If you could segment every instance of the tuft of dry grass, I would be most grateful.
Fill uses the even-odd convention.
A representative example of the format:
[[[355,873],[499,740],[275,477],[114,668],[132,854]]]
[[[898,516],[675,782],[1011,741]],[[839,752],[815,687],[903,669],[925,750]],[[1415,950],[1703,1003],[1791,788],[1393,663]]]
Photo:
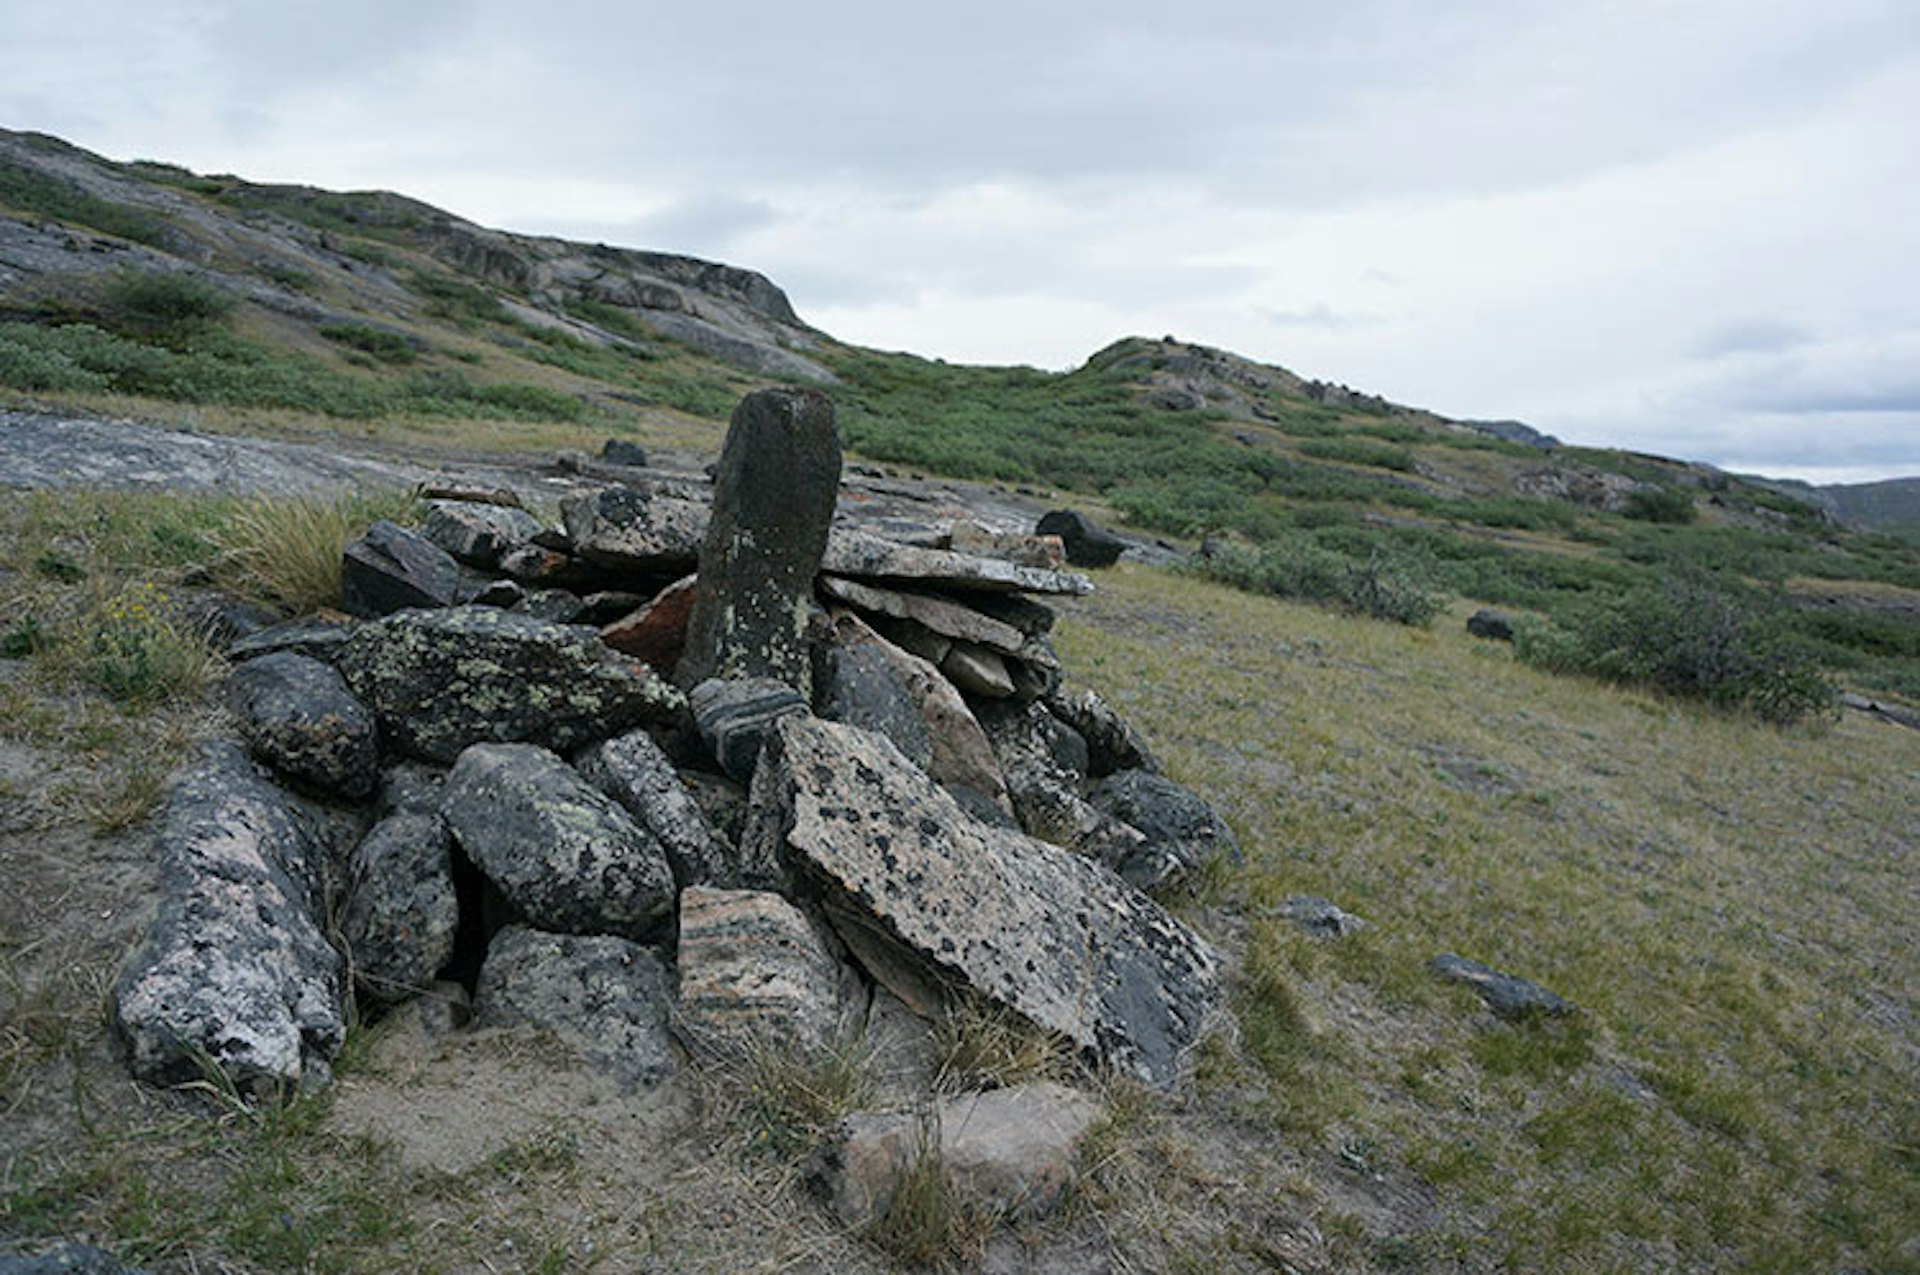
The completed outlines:
[[[399,492],[296,499],[255,499],[239,509],[217,535],[224,553],[220,568],[225,583],[244,596],[256,598],[294,616],[338,605],[341,595],[342,552],[346,545],[377,520],[407,521],[413,508],[412,496]]]
[[[1010,1010],[977,996],[958,997],[946,1017],[935,1024],[934,1039],[935,1061],[933,1087],[937,1092],[953,1094],[1005,1087],[1048,1079],[1066,1080],[1079,1071],[1070,1042],[1040,1028]]]

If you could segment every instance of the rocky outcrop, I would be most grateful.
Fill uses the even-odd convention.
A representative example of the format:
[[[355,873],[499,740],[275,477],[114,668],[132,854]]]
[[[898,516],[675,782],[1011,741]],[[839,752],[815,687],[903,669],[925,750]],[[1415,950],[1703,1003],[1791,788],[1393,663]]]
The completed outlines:
[[[665,720],[684,703],[681,695],[642,666],[623,660],[596,641],[591,632],[568,628],[487,607],[466,606],[434,611],[407,611],[361,628],[344,646],[337,665],[356,694],[374,710],[387,745],[424,760],[452,762],[466,746],[480,742],[532,742],[565,752],[648,721]]]
[[[135,1075],[162,1085],[207,1079],[210,1070],[245,1092],[324,1083],[344,1039],[345,963],[323,934],[322,854],[286,800],[234,744],[213,744],[173,790],[158,841],[161,903],[146,942],[121,974],[113,993],[113,1023],[128,1046]]]
[[[842,726],[796,717],[781,720],[761,764],[769,773],[755,787],[756,817],[779,829],[787,853],[825,886],[873,917],[913,953],[1043,1028],[1060,1034],[1093,1059],[1163,1087],[1173,1084],[1220,997],[1218,959],[1203,941],[1149,900],[1093,864],[1018,833],[981,825],[881,738]]]

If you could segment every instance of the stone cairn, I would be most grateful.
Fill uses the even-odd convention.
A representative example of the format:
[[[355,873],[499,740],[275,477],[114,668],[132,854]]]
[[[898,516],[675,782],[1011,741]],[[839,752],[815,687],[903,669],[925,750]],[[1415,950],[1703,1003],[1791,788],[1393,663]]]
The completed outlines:
[[[563,528],[545,527],[508,492],[432,489],[420,531],[380,523],[345,551],[343,606],[358,619],[307,617],[236,640],[227,697],[241,739],[210,744],[174,788],[159,837],[163,898],[148,938],[117,980],[112,1009],[136,1075],[159,1084],[196,1080],[215,1070],[246,1091],[326,1084],[353,1002],[366,1014],[415,1001],[429,1024],[535,1024],[634,1091],[658,1085],[699,1052],[760,1044],[815,1051],[920,1032],[969,997],[981,998],[1062,1039],[1092,1065],[1171,1088],[1220,1001],[1217,955],[1152,898],[1235,844],[1207,803],[1167,779],[1138,735],[1092,692],[1065,687],[1041,596],[1087,593],[1087,578],[1064,571],[1059,538],[992,533],[964,523],[938,536],[882,535],[835,517],[842,459],[830,402],[815,390],[750,394],[735,411],[710,496],[649,481],[577,491],[561,501]],[[1044,1086],[971,1103],[956,1127],[978,1138],[1000,1106],[1018,1138],[1049,1120],[1077,1131],[1092,1119],[1089,1100]],[[897,1117],[868,1119],[885,1158],[911,1142]],[[840,1181],[842,1215],[870,1216],[879,1196]]]

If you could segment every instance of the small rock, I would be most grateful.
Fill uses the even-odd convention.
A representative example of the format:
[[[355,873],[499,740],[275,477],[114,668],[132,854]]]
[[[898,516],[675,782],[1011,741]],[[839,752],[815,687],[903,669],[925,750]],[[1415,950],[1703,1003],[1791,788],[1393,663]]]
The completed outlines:
[[[608,646],[648,665],[663,677],[670,677],[684,655],[688,625],[697,591],[697,576],[688,575],[663,590],[652,599],[629,614],[606,625],[601,630],[601,640]]]
[[[575,623],[584,611],[584,605],[577,595],[565,589],[541,589],[527,592],[510,607],[512,611],[554,624],[567,625]]]
[[[441,805],[445,772],[439,767],[417,762],[403,761],[388,767],[381,777],[376,813],[379,818],[403,813],[414,814],[425,813],[437,816]]]
[[[631,487],[614,486],[567,496],[561,502],[562,519],[575,555],[596,564],[626,572],[685,574],[695,566],[708,528],[708,509],[702,504],[647,493]]]
[[[274,625],[233,641],[225,651],[230,662],[238,663],[287,650],[331,664],[357,627],[354,622],[320,616],[311,616]]]
[[[525,543],[541,530],[540,520],[523,510],[507,506],[441,500],[429,503],[421,532],[421,536],[460,562],[484,569],[496,568],[505,554]]]
[[[645,469],[649,463],[648,454],[641,445],[630,440],[618,438],[609,438],[603,442],[600,453],[600,459],[605,463]]]
[[[713,678],[693,688],[688,701],[701,736],[726,774],[743,783],[751,781],[763,741],[781,717],[811,714],[806,700],[788,683],[766,678],[725,681]]]
[[[453,840],[438,814],[404,813],[385,818],[370,831],[353,854],[340,926],[356,984],[376,1001],[395,1002],[423,992],[453,956],[460,911],[452,873]]]
[[[1365,927],[1366,923],[1362,918],[1346,912],[1329,901],[1311,896],[1298,896],[1287,899],[1278,913],[1305,933],[1318,938],[1336,938],[1352,934]]]
[[[1499,972],[1477,962],[1451,954],[1441,954],[1429,963],[1430,971],[1444,980],[1470,986],[1496,1016],[1507,1021],[1523,1022],[1542,1017],[1560,1017],[1576,1013],[1578,1007],[1550,991],[1524,979]]]
[[[1057,571],[1065,565],[1065,549],[1059,537],[1051,535],[1026,535],[1017,533],[997,532],[973,522],[964,520],[954,523],[949,536],[949,547],[957,552],[1000,558],[1018,565]]]
[[[520,912],[541,929],[573,934],[610,934],[638,939],[659,931],[672,917],[676,886],[663,848],[616,804],[550,751],[527,744],[476,744],[463,752],[446,779],[442,814],[465,853]]]
[[[1149,873],[1154,883],[1141,888],[1158,888],[1175,883],[1208,862],[1223,857],[1238,862],[1243,855],[1231,829],[1207,801],[1166,777],[1142,770],[1128,770],[1111,775],[1097,783],[1086,798],[1096,809],[1140,831],[1146,837],[1145,855],[1166,861]],[[1139,871],[1122,871],[1123,876],[1132,882]]]
[[[1058,536],[1064,544],[1067,561],[1076,567],[1105,568],[1116,563],[1127,546],[1125,541],[1078,512],[1071,510],[1053,510],[1042,516],[1036,525],[1036,534]]]
[[[1158,773],[1161,767],[1141,736],[1095,692],[1083,689],[1075,692],[1058,692],[1045,699],[1046,709],[1081,735],[1089,749],[1087,777],[1097,779],[1120,771],[1139,770]]]
[[[1006,660],[998,653],[983,646],[956,641],[941,662],[940,670],[963,694],[989,699],[1002,699],[1014,696],[1016,688]]]
[[[486,1026],[530,1025],[553,1033],[575,1049],[590,1067],[609,1075],[630,1091],[656,1087],[676,1070],[669,1023],[670,987],[663,969],[651,950],[618,938],[553,934],[511,925],[495,935],[479,975],[475,999],[475,1018]]]
[[[1511,642],[1515,638],[1511,620],[1505,613],[1492,609],[1482,609],[1475,612],[1466,622],[1467,631],[1473,636],[1484,639]]]
[[[242,737],[254,755],[291,779],[357,800],[371,794],[377,778],[378,750],[374,717],[332,666],[291,651],[281,651],[244,662],[230,674],[224,696]]]
[[[379,521],[343,550],[341,607],[350,614],[366,618],[385,616],[406,608],[450,606],[456,602],[463,580],[458,562],[444,550],[416,534],[387,521]]]

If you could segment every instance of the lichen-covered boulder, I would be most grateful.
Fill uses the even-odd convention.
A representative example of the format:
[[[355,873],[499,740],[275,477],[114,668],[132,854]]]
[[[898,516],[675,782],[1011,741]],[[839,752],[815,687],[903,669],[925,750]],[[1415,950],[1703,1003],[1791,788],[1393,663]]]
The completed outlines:
[[[343,648],[337,665],[356,694],[374,710],[387,745],[424,761],[451,762],[468,745],[483,742],[529,742],[566,752],[648,722],[668,720],[685,702],[679,692],[644,667],[607,650],[592,633],[486,607],[465,606],[433,611],[405,611],[361,628]]]
[[[453,955],[460,916],[452,866],[453,840],[438,813],[397,813],[374,825],[352,856],[340,926],[355,981],[362,993],[378,1001],[395,1002],[426,991]]]
[[[782,718],[768,743],[754,787],[754,824],[779,831],[787,857],[847,907],[862,910],[883,931],[917,957],[1038,1025],[1066,1037],[1093,1059],[1160,1087],[1173,1085],[1189,1050],[1208,1025],[1220,996],[1219,959],[1208,944],[1150,900],[1096,865],[1018,833],[981,825],[880,736],[807,717]]]
[[[574,766],[583,778],[617,802],[662,847],[677,884],[682,887],[717,881],[725,871],[727,855],[701,808],[659,745],[645,731],[633,731],[586,748],[574,758]]]
[[[281,792],[231,742],[212,743],[172,792],[158,842],[161,902],[148,938],[118,978],[113,995],[113,1023],[129,1047],[134,1074],[163,1085],[201,1079],[214,1067],[243,1091],[324,1084],[344,1039],[344,965],[319,924],[324,905],[320,854]]]
[[[254,755],[288,778],[354,799],[364,798],[372,791],[378,776],[378,746],[375,718],[332,666],[292,651],[280,651],[242,663],[228,678],[225,697],[241,735]]]
[[[831,399],[816,390],[777,389],[754,392],[743,399],[733,414],[716,473],[712,516],[699,561],[699,577],[679,679],[686,686],[710,679],[772,678],[811,698],[811,660],[808,632],[814,586],[834,514],[842,458]]]
[[[573,934],[608,934],[637,939],[661,932],[672,915],[676,888],[664,849],[619,806],[549,750],[527,744],[477,744],[465,749],[446,778],[441,813],[464,852],[520,912],[540,929]]]
[[[672,1075],[676,1067],[669,1022],[671,986],[658,960],[649,949],[617,937],[554,934],[511,925],[494,936],[476,985],[475,1016],[482,1025],[505,1027],[528,1025],[549,1031],[574,1048],[589,1066],[612,1077],[629,1090],[653,1088]]]

